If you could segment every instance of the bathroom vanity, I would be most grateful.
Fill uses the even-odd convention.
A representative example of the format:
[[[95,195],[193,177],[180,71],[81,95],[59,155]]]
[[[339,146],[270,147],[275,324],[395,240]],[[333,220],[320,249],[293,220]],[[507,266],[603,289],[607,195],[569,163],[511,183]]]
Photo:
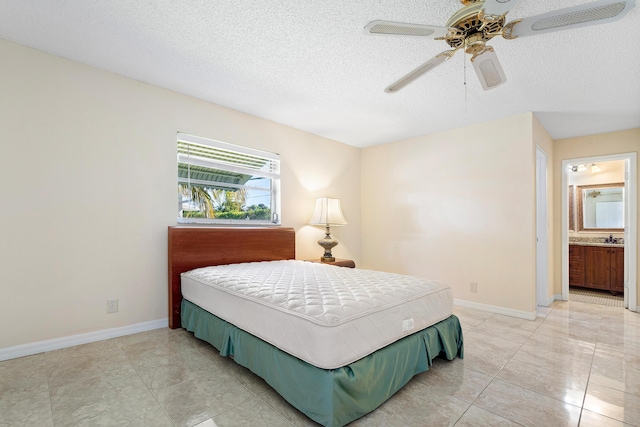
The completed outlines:
[[[608,290],[613,294],[624,293],[624,244],[618,244],[592,243],[582,242],[570,242],[569,247],[569,285],[602,290]]]

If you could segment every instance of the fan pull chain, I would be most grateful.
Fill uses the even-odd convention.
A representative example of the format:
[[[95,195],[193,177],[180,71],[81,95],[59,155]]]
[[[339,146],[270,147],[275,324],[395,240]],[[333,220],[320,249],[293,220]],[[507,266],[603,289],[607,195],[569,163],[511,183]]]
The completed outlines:
[[[466,65],[467,61],[466,60],[467,58],[465,54],[463,57],[463,61],[464,87],[464,112],[467,113],[467,86],[466,69]]]

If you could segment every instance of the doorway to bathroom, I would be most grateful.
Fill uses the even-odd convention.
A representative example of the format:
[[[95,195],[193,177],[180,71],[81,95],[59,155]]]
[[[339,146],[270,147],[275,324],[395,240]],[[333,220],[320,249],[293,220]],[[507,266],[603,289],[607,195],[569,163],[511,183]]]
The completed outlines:
[[[563,160],[562,165],[563,198],[562,245],[562,299],[626,308],[637,312],[637,274],[636,270],[637,214],[636,204],[637,196],[637,160],[636,153]]]

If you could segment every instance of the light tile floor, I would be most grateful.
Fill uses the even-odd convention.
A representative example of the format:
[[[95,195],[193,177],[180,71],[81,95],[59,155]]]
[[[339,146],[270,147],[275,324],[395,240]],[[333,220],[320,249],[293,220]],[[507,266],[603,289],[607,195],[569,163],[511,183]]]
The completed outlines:
[[[375,411],[351,424],[357,426],[640,426],[640,315],[622,309],[575,302],[556,302],[534,322],[458,307],[454,308],[464,329],[465,358],[452,361],[436,360],[432,369],[415,377],[408,385]],[[183,330],[163,329],[12,360],[0,362],[0,426],[196,426],[200,427],[247,426],[311,426],[315,424],[288,404],[263,381],[230,360],[219,356],[214,349]]]

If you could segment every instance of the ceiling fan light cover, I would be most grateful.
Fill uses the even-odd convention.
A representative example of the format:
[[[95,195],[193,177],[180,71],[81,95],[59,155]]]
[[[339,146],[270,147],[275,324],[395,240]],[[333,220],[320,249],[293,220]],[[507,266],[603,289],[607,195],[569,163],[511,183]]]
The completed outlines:
[[[506,76],[500,64],[494,51],[487,51],[473,58],[472,63],[477,75],[484,90],[490,90],[506,82]]]

